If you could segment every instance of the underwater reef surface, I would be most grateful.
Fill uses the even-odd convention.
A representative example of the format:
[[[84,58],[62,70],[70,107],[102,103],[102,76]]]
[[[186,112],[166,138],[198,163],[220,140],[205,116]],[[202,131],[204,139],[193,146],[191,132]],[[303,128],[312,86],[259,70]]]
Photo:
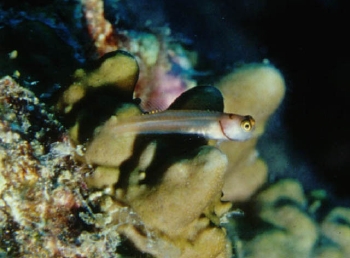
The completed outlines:
[[[291,102],[295,96],[290,70],[270,49],[258,48],[263,36],[251,22],[260,17],[262,26],[272,25],[261,11],[285,11],[288,5],[274,5],[272,1],[262,1],[258,7],[248,2],[193,2],[190,9],[186,1],[178,1],[179,6],[154,0],[149,2],[84,0],[80,1],[33,1],[24,3],[5,1],[0,6],[0,76],[0,230],[0,256],[19,257],[166,257],[349,257],[350,253],[348,246],[350,235],[350,209],[337,198],[342,189],[335,190],[316,175],[319,168],[315,160],[330,143],[327,139],[316,155],[298,149],[304,136],[292,131],[290,110],[299,107]],[[206,124],[203,131],[184,135],[181,126],[170,133],[147,133],[142,129],[121,133],[118,128],[125,121],[153,115],[154,110],[164,110],[165,114],[188,110],[196,116],[211,111],[253,116],[255,122],[251,138],[244,141],[215,141],[216,134],[225,133],[226,127],[214,131]],[[324,10],[329,10],[328,16],[334,15],[341,2],[329,5],[325,2],[315,10],[318,15]],[[306,135],[310,129],[310,120],[303,121],[305,114],[313,121],[320,113],[310,117],[308,109],[297,116],[302,118]],[[339,149],[333,149],[339,163],[337,169],[343,171],[345,164]],[[185,18],[176,22],[175,9],[182,7]],[[239,8],[244,11],[233,18],[226,14]],[[188,22],[197,17],[204,17],[201,30],[198,23]],[[211,36],[218,27],[222,28],[215,39]],[[214,19],[213,11],[221,16],[220,20]],[[220,47],[208,50],[216,42]],[[185,126],[195,126],[194,122],[186,122]],[[157,125],[162,128],[165,124],[160,120]],[[211,126],[223,121],[210,121]],[[234,24],[230,32],[225,26]],[[243,28],[255,34],[244,33]],[[198,14],[186,16],[190,12]]]

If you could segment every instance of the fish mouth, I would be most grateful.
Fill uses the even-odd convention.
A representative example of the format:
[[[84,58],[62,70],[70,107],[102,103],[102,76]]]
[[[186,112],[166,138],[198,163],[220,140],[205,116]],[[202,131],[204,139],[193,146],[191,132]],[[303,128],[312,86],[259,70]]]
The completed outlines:
[[[222,121],[219,121],[220,128],[224,136],[229,140],[234,140],[232,139],[226,134],[222,124]]]

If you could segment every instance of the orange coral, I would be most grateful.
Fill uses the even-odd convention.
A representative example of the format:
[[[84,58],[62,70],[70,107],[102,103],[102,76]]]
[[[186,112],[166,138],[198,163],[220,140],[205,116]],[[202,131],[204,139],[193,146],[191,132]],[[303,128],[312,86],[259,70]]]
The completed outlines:
[[[81,0],[82,3],[88,31],[93,41],[97,51],[98,55],[101,56],[107,53],[118,49],[117,44],[117,38],[112,26],[110,22],[104,18],[104,5],[102,0]]]

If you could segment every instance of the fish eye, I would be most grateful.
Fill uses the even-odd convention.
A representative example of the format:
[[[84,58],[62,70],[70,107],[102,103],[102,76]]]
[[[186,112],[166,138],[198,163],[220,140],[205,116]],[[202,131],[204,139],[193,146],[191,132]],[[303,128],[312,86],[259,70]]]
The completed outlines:
[[[251,130],[251,125],[249,121],[247,120],[244,121],[243,120],[241,125],[244,130],[249,131]]]
[[[247,116],[242,120],[241,125],[241,126],[246,132],[247,130],[247,132],[252,130],[255,122],[253,118],[251,116]]]

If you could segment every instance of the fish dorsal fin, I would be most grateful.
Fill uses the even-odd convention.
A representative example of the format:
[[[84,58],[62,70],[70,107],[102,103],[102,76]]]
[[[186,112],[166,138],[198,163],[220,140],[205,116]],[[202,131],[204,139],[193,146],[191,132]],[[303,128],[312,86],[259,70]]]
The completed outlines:
[[[224,108],[224,104],[223,97],[220,91],[216,87],[212,86],[198,86],[188,90],[183,93],[170,105],[168,109],[177,110],[207,110],[214,111],[223,112]]]
[[[154,114],[164,111],[162,110],[154,109],[156,110],[147,111],[142,114],[146,115]]]

